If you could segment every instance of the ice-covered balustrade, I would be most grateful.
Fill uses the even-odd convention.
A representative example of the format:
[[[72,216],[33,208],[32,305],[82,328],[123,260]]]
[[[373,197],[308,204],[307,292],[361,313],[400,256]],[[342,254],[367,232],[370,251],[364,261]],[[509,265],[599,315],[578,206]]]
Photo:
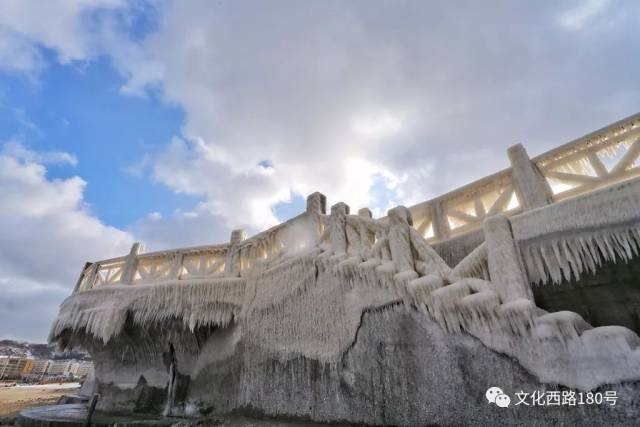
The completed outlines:
[[[252,271],[267,268],[280,258],[314,247],[323,228],[326,200],[323,194],[315,193],[308,197],[306,211],[296,217],[247,239],[243,230],[233,230],[229,244],[192,247],[146,253],[142,253],[142,245],[136,242],[127,256],[109,259],[86,264],[76,285],[75,293],[111,285],[134,285],[154,283],[158,284],[174,282],[236,277],[248,274]]]
[[[413,227],[428,243],[433,245],[450,265],[456,265],[484,240],[483,223],[487,218],[499,214],[514,217],[532,210],[596,191],[640,176],[640,117],[639,113],[531,159],[522,145],[512,146],[507,152],[511,167],[476,181],[443,195],[408,208],[413,219]],[[116,284],[140,284],[203,278],[237,277],[256,269],[267,268],[281,257],[314,247],[329,222],[329,216],[325,214],[326,201],[323,195],[316,193],[308,198],[306,212],[246,240],[241,230],[234,231],[229,244],[186,248],[143,254],[139,244],[135,244],[128,256],[86,264],[76,287],[78,291]],[[551,278],[555,281],[568,271],[581,272],[581,268],[569,266],[559,270],[554,266],[565,262],[551,261],[550,256],[532,255],[536,250],[529,237],[522,237],[527,266],[532,282]],[[483,266],[479,264],[472,266],[484,277]],[[359,216],[363,218],[371,215],[366,208]],[[376,240],[375,231],[370,238]],[[388,219],[381,218],[381,224]]]
[[[554,201],[564,200],[627,179],[640,176],[640,113],[618,122],[533,158],[532,160],[542,172],[551,186]]]
[[[636,116],[560,148],[552,157],[568,159],[567,151],[600,153],[597,143],[620,144],[628,151],[599,180],[572,192],[560,192],[552,180],[574,172],[552,173],[551,161],[529,158],[521,144],[507,150],[512,167],[445,195],[410,208],[398,205],[378,220],[365,208],[353,213],[344,202],[335,203],[327,214],[325,197],[317,192],[308,197],[306,211],[286,222],[247,239],[241,230],[234,231],[228,244],[146,253],[136,243],[127,256],[85,265],[75,293],[63,302],[49,338],[65,349],[78,345],[88,348],[96,362],[96,381],[103,408],[135,410],[146,395],[165,399],[164,414],[194,416],[215,409],[222,414],[251,407],[268,415],[300,416],[306,419],[369,424],[422,425],[434,422],[433,414],[441,414],[438,423],[446,424],[461,406],[449,397],[465,393],[465,401],[477,400],[489,383],[521,388],[526,380],[536,389],[560,386],[588,391],[604,385],[623,391],[628,400],[621,411],[601,413],[599,420],[610,420],[613,413],[629,425],[638,424],[628,405],[640,396],[640,336],[624,326],[593,326],[572,311],[548,312],[535,304],[533,282],[556,283],[597,269],[604,260],[619,261],[638,256],[640,249],[640,178],[637,172]],[[469,404],[468,423],[477,422],[495,407]],[[552,422],[578,424],[592,419],[592,412],[580,412],[580,422],[567,422],[565,411]],[[447,246],[459,249],[454,257],[441,256]],[[514,422],[523,423],[520,410]],[[389,414],[401,407],[396,418]]]
[[[79,292],[110,285],[131,285],[201,278],[213,278],[225,275],[225,270],[230,245],[213,245],[185,248],[141,254],[142,246],[136,242],[127,256],[105,260],[87,264],[83,270],[76,286],[76,292]]]
[[[491,215],[501,213],[512,216],[524,211],[593,191],[612,184],[640,176],[640,113],[639,113],[530,159],[522,145],[512,146],[507,152],[511,167],[476,181],[438,197],[409,207],[414,219],[414,227],[431,243],[439,242],[480,229],[485,218]]]

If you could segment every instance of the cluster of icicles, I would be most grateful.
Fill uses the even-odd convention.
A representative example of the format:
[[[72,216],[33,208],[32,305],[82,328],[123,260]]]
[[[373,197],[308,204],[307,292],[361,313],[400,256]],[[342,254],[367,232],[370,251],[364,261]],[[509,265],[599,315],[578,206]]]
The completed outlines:
[[[421,275],[414,271],[398,272],[393,261],[374,258],[367,260],[313,250],[284,260],[278,265],[244,278],[225,278],[155,285],[115,286],[74,294],[64,302],[51,333],[51,340],[57,340],[65,330],[81,331],[106,343],[119,334],[128,318],[141,327],[161,323],[170,319],[180,319],[189,330],[206,325],[227,326],[231,321],[243,324],[243,334],[247,340],[283,357],[307,357],[325,361],[336,361],[354,340],[362,312],[367,308],[388,306],[399,301],[408,309],[418,308],[452,334],[465,331],[481,340],[487,347],[513,357],[542,381],[589,389],[603,384],[640,379],[640,338],[627,328],[613,326],[593,328],[573,312],[546,313],[528,299],[502,302],[489,279],[486,244],[481,244],[451,270],[442,260],[436,273]],[[559,272],[552,267],[554,260],[567,260],[558,269],[592,269],[606,256],[628,257],[637,252],[638,233],[627,230],[611,230],[608,235],[570,237],[576,241],[547,242],[555,258],[548,257],[543,245],[523,253],[530,273],[532,265],[544,265],[537,271],[547,271],[555,281]]]

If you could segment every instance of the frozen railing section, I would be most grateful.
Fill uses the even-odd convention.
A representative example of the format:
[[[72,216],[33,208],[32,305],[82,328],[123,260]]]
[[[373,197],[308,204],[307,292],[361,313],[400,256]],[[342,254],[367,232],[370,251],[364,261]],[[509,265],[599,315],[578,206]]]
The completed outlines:
[[[524,147],[520,144],[510,147],[507,152],[511,167],[476,181],[438,197],[409,207],[414,220],[414,228],[430,243],[442,242],[480,229],[485,218],[497,214],[504,214],[509,217],[536,208],[640,176],[640,112],[604,128],[530,159]]]
[[[554,201],[562,200],[585,193],[631,178],[640,176],[640,113],[566,144],[532,159],[545,176],[551,187]]]
[[[110,259],[86,264],[76,286],[76,291],[83,291],[104,286],[120,284],[129,285],[202,278],[212,278],[223,275],[229,249],[229,245],[215,245],[185,248],[167,251],[162,251],[142,254],[142,246],[135,242],[128,256]]]
[[[323,226],[326,202],[325,195],[314,193],[307,198],[307,209],[303,214],[248,239],[242,230],[233,230],[229,244],[203,246],[148,253],[142,253],[142,246],[136,242],[127,256],[86,264],[76,285],[76,292],[112,285],[132,285],[219,278],[240,276],[258,268],[267,268],[281,258],[315,247]]]
[[[284,257],[297,254],[315,247],[322,229],[322,219],[326,210],[326,197],[319,192],[315,192],[307,197],[307,206],[305,212],[283,223],[273,227],[246,240],[243,234],[232,235],[230,261],[233,267],[228,271],[240,275],[246,274],[252,271],[268,268]],[[240,230],[235,233],[242,233]]]
[[[488,216],[500,213],[512,215],[522,211],[515,189],[510,168],[506,169],[431,200],[413,206],[409,208],[413,217],[414,227],[428,242],[436,242],[461,235],[481,228],[483,220]]]
[[[640,176],[640,112],[604,128],[531,159],[521,143],[507,149],[510,167],[443,195],[408,208],[415,231],[430,244],[450,241],[455,243],[458,237],[481,233],[485,220],[496,215],[511,217],[570,198],[592,192]],[[333,204],[332,215],[326,215],[326,200],[324,195],[316,192],[307,198],[307,208],[305,212],[281,224],[247,239],[241,230],[233,231],[229,244],[143,254],[137,243],[129,255],[86,265],[75,289],[84,290],[107,285],[151,283],[175,280],[239,276],[274,265],[282,258],[311,248],[324,241],[340,248],[339,252],[358,254],[366,259],[376,243],[386,236],[383,229],[390,219],[386,217],[373,221],[369,209],[363,208],[355,215],[350,214],[348,206],[342,203]],[[334,230],[346,230],[347,236]],[[346,224],[335,224],[338,219]]]

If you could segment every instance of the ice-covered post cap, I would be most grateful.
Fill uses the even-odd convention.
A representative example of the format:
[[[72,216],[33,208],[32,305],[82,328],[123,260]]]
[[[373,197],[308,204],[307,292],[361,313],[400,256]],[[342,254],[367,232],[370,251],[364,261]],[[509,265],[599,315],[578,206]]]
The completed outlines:
[[[125,284],[131,284],[134,279],[137,261],[137,255],[143,252],[144,248],[140,242],[135,242],[132,246],[130,252],[126,258],[124,267],[123,268],[120,281]]]
[[[137,255],[143,252],[144,250],[144,246],[139,242],[135,242],[132,246],[130,251],[130,255]]]
[[[392,221],[404,222],[413,227],[413,221],[411,213],[407,207],[400,205],[388,210],[387,215]]]
[[[350,212],[350,208],[346,203],[342,202],[338,202],[331,207],[331,214],[335,214],[342,213],[348,215]]]
[[[535,164],[530,159],[523,145],[517,144],[508,148],[507,152],[512,168],[512,176],[518,196],[524,210],[528,210],[544,206],[552,203],[552,192],[550,186],[541,172]]]
[[[372,213],[370,209],[365,207],[358,210],[358,216],[370,218],[372,218]]]
[[[246,234],[243,229],[236,229],[231,232],[230,240],[230,244],[233,245],[245,240],[246,236]]]
[[[307,197],[306,211],[309,213],[324,214],[326,213],[326,196],[319,192],[314,192]]]

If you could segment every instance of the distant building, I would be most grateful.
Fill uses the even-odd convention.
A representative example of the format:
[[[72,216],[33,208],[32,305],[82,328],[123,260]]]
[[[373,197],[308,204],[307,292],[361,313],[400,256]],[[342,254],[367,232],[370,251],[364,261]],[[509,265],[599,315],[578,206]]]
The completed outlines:
[[[85,377],[93,366],[92,362],[88,361],[35,359],[31,357],[15,356],[0,356],[0,380],[19,379],[20,378],[31,381],[38,381],[49,378],[72,377],[77,378],[81,378]]]
[[[29,358],[22,357],[4,356],[0,356],[0,380],[11,379],[18,379],[22,377],[24,371],[27,366]]]
[[[52,361],[47,370],[46,375],[52,377],[68,377],[71,373],[71,368],[75,361],[65,360],[55,360],[57,361]]]
[[[93,364],[92,362],[84,361],[80,361],[78,362],[74,362],[71,367],[70,369],[70,373],[75,377],[82,378],[86,376],[91,368],[92,368]]]
[[[29,375],[33,377],[41,377],[47,374],[50,365],[51,365],[52,361],[44,359],[35,359],[31,371]]]
[[[27,358],[26,361],[25,365],[22,371],[22,375],[23,377],[29,375],[33,369],[35,365],[35,359],[31,358]]]

